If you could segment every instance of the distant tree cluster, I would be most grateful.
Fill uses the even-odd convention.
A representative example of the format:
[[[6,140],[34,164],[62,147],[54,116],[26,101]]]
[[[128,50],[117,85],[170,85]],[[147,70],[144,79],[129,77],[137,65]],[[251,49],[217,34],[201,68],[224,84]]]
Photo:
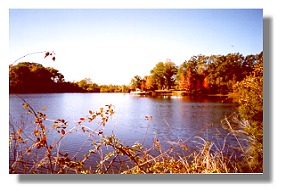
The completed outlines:
[[[232,92],[236,83],[242,80],[254,70],[255,65],[259,63],[262,60],[263,52],[256,55],[248,55],[245,57],[238,53],[232,53],[225,55],[215,55],[207,56],[203,55],[193,56],[178,67],[168,59],[165,63],[161,62],[157,63],[155,67],[150,71],[150,75],[142,78],[137,75],[131,80],[131,89],[139,88],[143,90],[152,90],[171,89],[184,90],[192,94],[202,94],[206,93],[211,94],[227,94]]]
[[[111,85],[100,85],[100,92],[107,93],[126,93],[130,92],[129,86],[125,85],[115,85],[109,84]]]
[[[77,83],[78,86],[85,91],[92,92],[100,92],[100,90],[99,86],[95,83],[94,84],[90,78],[86,78],[84,79],[83,79],[78,82]]]

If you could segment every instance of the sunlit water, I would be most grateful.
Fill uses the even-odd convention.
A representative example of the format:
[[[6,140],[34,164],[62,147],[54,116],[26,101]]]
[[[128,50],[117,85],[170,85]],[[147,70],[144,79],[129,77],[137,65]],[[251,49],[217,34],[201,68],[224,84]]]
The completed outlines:
[[[221,126],[221,120],[236,111],[236,105],[228,101],[224,101],[226,97],[206,97],[202,98],[182,97],[141,97],[120,93],[62,93],[58,94],[25,94],[19,95],[31,105],[34,110],[44,112],[49,120],[65,119],[68,123],[68,127],[66,131],[75,127],[79,131],[69,135],[68,139],[62,141],[61,146],[71,154],[75,154],[82,145],[86,139],[81,130],[81,127],[76,124],[80,119],[88,115],[89,110],[97,111],[102,107],[112,104],[115,108],[115,113],[107,123],[103,130],[103,135],[110,135],[113,133],[124,143],[131,146],[136,142],[142,143],[146,146],[152,146],[154,136],[166,143],[175,142],[189,138],[193,138],[197,135],[211,141],[217,141],[216,134],[224,132]],[[34,126],[33,121],[34,117],[30,113],[28,116],[23,108],[23,101],[15,95],[10,95],[9,110],[11,128],[18,129],[23,129],[28,132],[33,130]],[[56,131],[51,130],[52,122],[46,121],[45,124],[50,131],[50,140],[56,140],[59,135]],[[90,128],[98,130],[98,121],[90,123],[86,122],[83,124]],[[80,149],[86,153],[91,147],[90,142]],[[146,120],[146,116],[152,117],[152,120]],[[46,111],[41,110],[45,105]]]

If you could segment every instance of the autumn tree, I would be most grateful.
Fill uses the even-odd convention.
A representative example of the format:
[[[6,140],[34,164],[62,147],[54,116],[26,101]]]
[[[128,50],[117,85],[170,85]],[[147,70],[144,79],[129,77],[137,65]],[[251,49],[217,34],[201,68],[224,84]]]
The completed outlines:
[[[151,76],[146,76],[146,89],[149,90],[153,90],[157,89],[157,87],[155,83],[154,77],[150,75]]]
[[[204,89],[205,89],[206,92],[208,92],[210,88],[210,86],[208,76],[206,76],[203,81],[203,85],[202,83]]]
[[[181,90],[186,90],[187,88],[187,79],[185,74],[183,73],[178,73],[179,76],[178,81],[178,88]]]
[[[179,89],[185,89],[194,94],[201,93],[214,93],[227,94],[232,92],[235,83],[245,78],[252,71],[254,66],[258,61],[256,55],[249,55],[245,57],[239,53],[231,53],[226,55],[217,55],[205,56],[203,55],[193,56],[187,61],[180,65],[178,71],[176,79],[177,79],[179,85]]]
[[[198,60],[198,56],[194,56],[189,59],[191,60],[186,61],[179,67],[177,77],[180,89],[182,90],[186,90],[191,93],[196,93],[200,88],[201,82],[199,81],[200,77],[198,73],[201,72],[197,64]]]
[[[246,76],[247,77],[240,82],[236,83],[233,94],[235,101],[239,103],[238,111],[239,111],[241,117],[246,121],[244,130],[246,134],[251,136],[252,140],[250,145],[246,152],[250,158],[248,159],[251,170],[244,170],[251,172],[262,172],[263,168],[263,51],[261,53],[255,56],[255,60],[253,70],[251,74]]]
[[[131,80],[131,81],[130,85],[132,90],[138,89],[142,88],[141,87],[142,78],[138,75],[135,75]]]

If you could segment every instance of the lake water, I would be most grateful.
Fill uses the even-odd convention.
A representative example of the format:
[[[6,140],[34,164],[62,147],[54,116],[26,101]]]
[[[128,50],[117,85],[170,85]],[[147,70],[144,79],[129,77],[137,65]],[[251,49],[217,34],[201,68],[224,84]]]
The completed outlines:
[[[147,146],[152,146],[154,134],[162,141],[176,141],[186,139],[197,135],[209,140],[214,139],[218,139],[214,135],[218,132],[223,132],[221,125],[221,119],[236,111],[236,104],[225,101],[226,97],[199,97],[201,98],[168,96],[156,97],[145,97],[133,96],[129,94],[117,93],[62,93],[58,94],[25,94],[19,95],[23,98],[31,105],[34,110],[44,112],[49,120],[65,119],[68,123],[67,130],[75,127],[79,130],[73,135],[68,136],[69,141],[63,141],[61,146],[71,153],[75,153],[86,139],[82,134],[81,127],[76,127],[76,123],[83,117],[88,115],[89,110],[98,111],[100,108],[110,104],[114,105],[115,113],[109,121],[103,130],[103,135],[110,135],[113,133],[124,143],[131,146],[136,142],[142,143]],[[34,117],[30,114],[28,116],[23,108],[23,101],[16,96],[11,94],[9,98],[9,106],[10,122],[13,128],[17,129],[21,128],[28,132],[32,130]],[[98,122],[87,123],[87,122],[83,124],[94,129],[98,127]],[[51,140],[55,140],[59,133],[51,130]],[[90,144],[85,144],[83,150],[88,151],[90,148]],[[52,122],[46,121],[45,125],[51,129]],[[146,116],[151,116],[153,120],[146,120]],[[46,111],[41,110],[45,105]]]

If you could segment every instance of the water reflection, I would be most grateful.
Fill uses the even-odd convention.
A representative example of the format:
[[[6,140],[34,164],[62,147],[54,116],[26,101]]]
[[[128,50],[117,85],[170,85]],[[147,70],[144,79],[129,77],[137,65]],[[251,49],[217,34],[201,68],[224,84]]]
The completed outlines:
[[[104,129],[104,134],[109,135],[113,133],[125,144],[132,145],[136,142],[144,143],[148,147],[153,144],[154,133],[161,141],[165,141],[167,147],[170,143],[196,136],[197,135],[216,142],[223,141],[217,134],[223,134],[221,126],[221,119],[235,111],[236,105],[229,101],[225,103],[226,97],[172,97],[168,96],[154,97],[146,97],[130,96],[129,94],[91,93],[65,93],[61,94],[29,94],[21,95],[33,108],[36,111],[41,111],[44,106],[46,106],[45,112],[48,119],[56,120],[64,118],[68,123],[68,128],[76,127],[76,123],[80,117],[86,117],[89,110],[96,111],[106,105],[113,104],[115,107],[115,113],[109,121]],[[28,116],[22,106],[21,100],[15,95],[10,95],[10,106],[9,104],[10,120],[15,125],[23,116],[23,126],[27,130],[33,126],[33,116]],[[86,139],[79,126],[78,130],[75,134],[70,134],[66,139],[62,140],[61,146],[71,154],[75,154]],[[82,148],[83,153],[90,150],[90,142]],[[95,122],[91,124],[87,124],[91,128],[95,129],[99,124]],[[56,132],[51,132],[51,139],[53,140],[58,136]],[[52,122],[46,121],[46,126],[51,127]],[[153,120],[146,120],[146,116],[151,116]],[[192,147],[195,144],[191,141]]]

